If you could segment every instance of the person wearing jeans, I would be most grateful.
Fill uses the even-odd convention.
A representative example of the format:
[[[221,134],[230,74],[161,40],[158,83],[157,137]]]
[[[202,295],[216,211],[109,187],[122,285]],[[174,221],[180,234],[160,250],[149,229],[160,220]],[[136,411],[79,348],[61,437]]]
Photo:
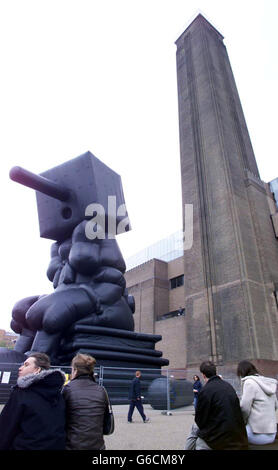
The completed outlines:
[[[201,389],[202,389],[202,385],[199,376],[195,375],[193,378],[194,382],[193,386],[194,400],[193,404],[194,406],[195,411],[196,409],[198,399],[198,395]]]
[[[185,449],[208,450],[247,450],[248,444],[246,430],[241,412],[239,400],[233,387],[227,382],[219,377],[216,372],[216,366],[210,361],[205,361],[200,366],[200,370],[205,384],[199,393],[195,416],[195,422],[192,427],[191,432],[187,439]]]
[[[141,386],[140,381],[141,373],[140,371],[136,371],[135,377],[132,381],[129,392],[129,396],[130,404],[128,414],[128,422],[130,423],[132,422],[132,418],[135,407],[136,407],[142,418],[144,423],[148,422],[149,418],[146,417],[141,399]]]

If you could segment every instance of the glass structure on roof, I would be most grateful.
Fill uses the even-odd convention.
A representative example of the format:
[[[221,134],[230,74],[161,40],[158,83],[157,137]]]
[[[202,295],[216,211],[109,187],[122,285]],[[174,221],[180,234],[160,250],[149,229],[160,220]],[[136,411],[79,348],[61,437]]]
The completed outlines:
[[[274,194],[275,201],[276,203],[277,208],[278,206],[278,178],[277,178],[273,180],[269,183],[269,184],[271,192]]]
[[[182,256],[183,254],[183,232],[180,228],[180,230],[161,240],[149,246],[128,258],[126,262],[127,271],[128,270],[132,269],[152,259],[157,259],[168,262]]]

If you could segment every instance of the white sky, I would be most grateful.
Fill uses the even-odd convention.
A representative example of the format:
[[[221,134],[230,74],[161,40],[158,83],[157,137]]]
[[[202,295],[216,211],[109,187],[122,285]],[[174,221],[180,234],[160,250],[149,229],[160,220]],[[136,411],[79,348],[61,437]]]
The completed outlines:
[[[9,169],[16,164],[38,173],[60,164],[89,150],[105,163],[122,176],[125,198],[133,230],[117,238],[125,258],[179,229],[181,225],[181,197],[175,40],[200,11],[224,36],[262,180],[268,181],[278,176],[277,143],[278,30],[277,25],[278,2],[274,0],[250,1],[129,0],[0,0],[0,115],[1,137],[0,141],[1,189],[1,303],[0,328],[9,329],[12,307],[17,300],[26,296],[51,292],[53,287],[46,277],[51,241],[40,239],[34,192],[9,180]]]

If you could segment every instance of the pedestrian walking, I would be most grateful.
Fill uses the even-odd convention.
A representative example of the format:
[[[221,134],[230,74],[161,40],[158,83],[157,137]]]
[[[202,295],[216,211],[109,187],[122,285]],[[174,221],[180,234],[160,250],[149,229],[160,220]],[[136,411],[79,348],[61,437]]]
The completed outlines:
[[[142,418],[144,423],[149,422],[149,418],[147,418],[144,412],[144,410],[141,398],[141,386],[140,382],[141,372],[136,370],[135,377],[132,381],[129,391],[129,396],[130,404],[128,414],[128,422],[130,423],[132,422],[132,418],[135,407],[136,407]]]
[[[195,375],[193,378],[194,382],[193,387],[194,399],[193,404],[196,411],[196,409],[198,398],[199,392],[201,391],[202,387],[202,385],[200,379],[198,375]]]

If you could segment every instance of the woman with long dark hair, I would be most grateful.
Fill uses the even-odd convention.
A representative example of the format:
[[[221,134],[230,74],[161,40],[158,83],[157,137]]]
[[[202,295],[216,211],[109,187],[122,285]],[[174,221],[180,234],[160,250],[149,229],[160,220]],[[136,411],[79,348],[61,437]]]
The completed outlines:
[[[202,385],[200,379],[198,375],[195,375],[193,378],[194,382],[193,386],[194,400],[193,404],[195,409],[196,409],[198,398],[199,393],[202,388]]]

